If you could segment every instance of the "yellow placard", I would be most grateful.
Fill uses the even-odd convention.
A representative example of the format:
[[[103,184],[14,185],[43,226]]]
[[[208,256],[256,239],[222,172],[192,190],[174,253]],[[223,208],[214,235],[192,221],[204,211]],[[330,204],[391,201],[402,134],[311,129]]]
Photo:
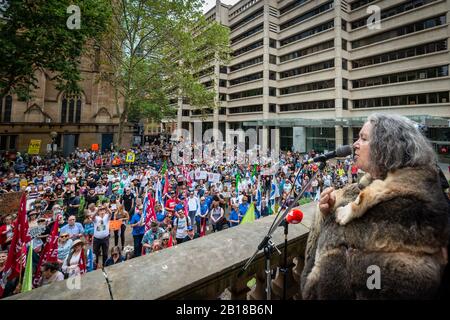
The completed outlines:
[[[30,140],[28,151],[28,154],[39,154],[41,145],[41,140]]]
[[[126,161],[127,163],[131,163],[135,161],[135,154],[132,152],[128,152],[126,157]]]

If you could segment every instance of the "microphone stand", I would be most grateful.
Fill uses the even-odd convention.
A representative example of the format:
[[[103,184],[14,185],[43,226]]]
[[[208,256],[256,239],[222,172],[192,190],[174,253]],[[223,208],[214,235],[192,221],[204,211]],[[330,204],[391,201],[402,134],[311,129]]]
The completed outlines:
[[[285,228],[284,231],[285,237],[284,260],[284,268],[281,269],[284,275],[283,292],[283,299],[286,299],[287,281],[287,247],[288,223],[284,220],[289,212],[294,206],[303,196],[305,192],[316,178],[320,171],[324,169],[326,165],[325,159],[321,159],[318,170],[313,175],[307,184],[295,198],[289,207],[288,206],[280,217],[281,208],[279,208],[275,219],[267,234],[258,246],[253,256],[249,258],[244,266],[239,273],[238,277],[242,276],[256,257],[260,250],[264,250],[265,260],[266,288],[266,299],[271,301],[271,281],[272,279],[270,263],[272,251],[276,249],[280,255],[281,253],[272,241],[272,236],[276,229],[284,223]],[[282,207],[286,205],[290,195],[296,186],[294,185],[283,204]],[[295,178],[295,183],[301,171],[300,169]]]

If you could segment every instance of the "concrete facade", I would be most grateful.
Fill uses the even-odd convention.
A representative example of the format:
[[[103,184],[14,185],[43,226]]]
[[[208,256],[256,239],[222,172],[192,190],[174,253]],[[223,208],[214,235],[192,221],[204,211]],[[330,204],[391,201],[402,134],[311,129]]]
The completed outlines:
[[[215,64],[214,75],[223,85],[216,87],[221,98],[219,116],[216,112],[205,118],[204,122],[212,122],[214,127],[235,128],[254,128],[263,129],[262,141],[257,141],[264,147],[270,140],[270,128],[276,129],[293,126],[283,124],[285,119],[313,119],[350,120],[349,124],[306,125],[307,146],[320,150],[333,148],[344,143],[352,143],[360,128],[352,119],[362,119],[374,112],[398,113],[405,116],[438,119],[440,124],[430,121],[426,124],[436,128],[430,138],[436,147],[450,143],[450,129],[446,119],[450,119],[450,107],[449,98],[450,80],[448,69],[450,58],[448,43],[450,32],[450,0],[376,0],[372,1],[318,0],[243,0],[231,6],[217,2],[215,7],[206,13],[207,18],[213,19],[230,28],[231,47],[233,54],[231,61],[227,67]],[[189,124],[199,118],[192,113],[193,107],[179,103],[179,115],[176,126],[189,128]],[[380,29],[372,28],[368,6],[377,6],[381,11]],[[206,82],[212,79],[211,75],[206,75],[199,80]],[[319,126],[320,134],[310,133],[315,131]],[[323,131],[332,132],[327,135],[321,136]]]

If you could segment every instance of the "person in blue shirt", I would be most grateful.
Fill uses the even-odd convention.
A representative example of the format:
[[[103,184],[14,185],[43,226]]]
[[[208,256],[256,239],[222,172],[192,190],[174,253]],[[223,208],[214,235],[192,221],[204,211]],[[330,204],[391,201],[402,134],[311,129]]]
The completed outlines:
[[[239,225],[240,221],[240,220],[238,212],[238,207],[237,205],[233,205],[232,208],[231,213],[230,211],[228,222],[230,227],[233,227]]]
[[[205,199],[205,197],[201,197],[200,200],[200,215],[198,215],[194,218],[196,218],[197,226],[197,233],[200,234],[201,234],[201,225],[203,224],[206,226],[208,219],[207,217],[209,212],[209,206]]]
[[[162,210],[162,208],[161,204],[156,204],[155,206],[155,210],[158,223],[162,223],[163,222],[166,215],[165,214]]]
[[[134,241],[134,253],[135,257],[136,257],[141,255],[142,247],[142,239],[144,235],[145,231],[145,227],[143,221],[141,221],[142,216],[140,211],[135,213],[130,220],[130,224],[133,229],[132,232],[133,237]]]

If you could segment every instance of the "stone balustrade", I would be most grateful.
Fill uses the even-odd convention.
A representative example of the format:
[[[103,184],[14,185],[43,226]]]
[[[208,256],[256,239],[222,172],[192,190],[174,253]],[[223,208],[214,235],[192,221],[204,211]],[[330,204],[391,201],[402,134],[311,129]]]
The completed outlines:
[[[147,299],[265,299],[265,261],[264,254],[261,250],[244,275],[238,278],[238,274],[246,262],[251,257],[271,226],[275,216],[269,216],[248,224],[241,225],[138,258],[105,268],[107,279],[101,269],[90,272],[76,279],[70,279],[32,290],[30,292],[13,296],[7,299],[46,299],[69,300],[83,299],[87,300],[110,299],[138,300]],[[287,298],[300,299],[299,277],[303,267],[303,259],[309,227],[312,219],[315,204],[311,203],[300,207],[305,215],[302,224],[290,225],[288,239]],[[284,265],[284,230],[280,226],[273,235],[273,242],[283,254],[279,255],[275,250],[272,255],[271,264],[276,278],[272,280],[272,299],[281,299],[283,295],[283,280],[284,274],[279,272],[279,267]],[[256,277],[256,283],[251,290],[246,283]]]

